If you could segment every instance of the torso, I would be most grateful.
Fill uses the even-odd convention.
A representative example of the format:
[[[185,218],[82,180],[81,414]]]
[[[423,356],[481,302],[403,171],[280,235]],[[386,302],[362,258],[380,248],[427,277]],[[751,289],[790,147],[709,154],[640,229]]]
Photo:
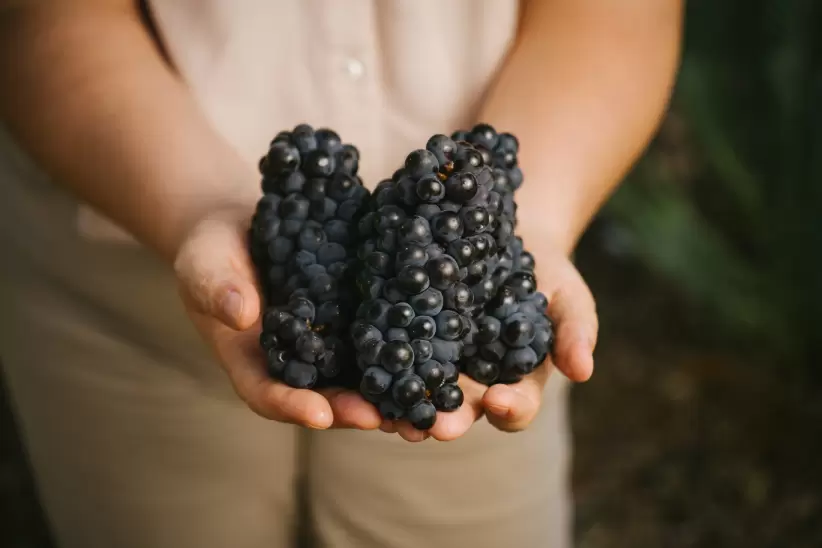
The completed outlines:
[[[154,0],[150,2],[156,25],[169,55],[218,130],[250,160],[256,162],[275,133],[300,123],[331,127],[361,149],[363,178],[369,186],[390,175],[410,150],[421,147],[433,132],[450,132],[468,123],[515,37],[518,15],[517,0],[418,0],[410,1],[360,0],[347,1],[331,0]]]
[[[515,0],[350,0],[154,0],[148,5],[168,56],[215,127],[250,162],[255,164],[276,132],[303,122],[333,128],[361,150],[361,177],[369,187],[392,174],[410,150],[421,148],[432,133],[452,131],[468,124],[515,37],[520,4]],[[62,291],[71,314],[92,313],[100,330],[122,322],[124,333],[142,333],[147,340],[163,341],[163,346],[185,352],[197,339],[177,305],[173,279],[168,269],[114,226],[50,180],[15,145],[7,133],[0,130],[0,181],[5,199],[0,200],[0,251],[4,258],[3,279],[9,300],[19,299],[19,306],[24,308],[26,295],[49,290]],[[13,320],[16,305],[6,308]]]

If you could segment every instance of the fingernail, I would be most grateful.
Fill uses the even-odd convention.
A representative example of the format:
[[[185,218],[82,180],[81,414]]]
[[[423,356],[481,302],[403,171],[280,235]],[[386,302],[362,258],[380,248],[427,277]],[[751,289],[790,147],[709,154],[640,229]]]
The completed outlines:
[[[485,402],[485,406],[487,410],[498,416],[503,417],[507,416],[515,399],[515,393],[511,388],[505,385],[497,385],[494,389],[494,391]]]
[[[327,429],[330,422],[328,413],[325,411],[321,411],[314,416],[312,420],[308,423],[308,427],[312,429],[321,430]]]
[[[486,409],[495,415],[505,418],[509,412],[509,408],[495,405],[489,405]]]
[[[425,441],[429,436],[430,435],[426,432],[418,432],[420,433],[414,435],[413,443],[419,443]]]
[[[221,305],[222,310],[226,318],[231,321],[238,321],[242,313],[243,305],[243,300],[241,295],[235,290],[230,290],[223,298]]]

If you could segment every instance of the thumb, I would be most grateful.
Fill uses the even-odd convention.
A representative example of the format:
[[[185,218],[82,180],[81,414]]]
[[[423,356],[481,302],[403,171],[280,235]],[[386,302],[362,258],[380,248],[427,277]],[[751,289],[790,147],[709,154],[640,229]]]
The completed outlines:
[[[259,318],[261,305],[256,283],[255,273],[247,248],[246,232],[242,223],[220,219],[207,219],[197,224],[179,249],[174,265],[175,272],[179,282],[181,294],[187,306],[195,312],[212,317],[235,330],[249,329]]]

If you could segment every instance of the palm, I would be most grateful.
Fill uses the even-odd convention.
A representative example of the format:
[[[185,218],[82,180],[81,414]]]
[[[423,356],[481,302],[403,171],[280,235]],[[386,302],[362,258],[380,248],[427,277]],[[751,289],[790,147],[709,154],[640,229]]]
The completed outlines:
[[[342,427],[373,429],[380,425],[380,417],[376,409],[355,392],[342,389],[329,389],[318,391],[293,388],[270,378],[266,373],[265,358],[259,343],[260,331],[260,299],[255,282],[254,272],[245,244],[246,221],[250,216],[245,208],[215,214],[195,226],[181,248],[175,265],[181,286],[181,295],[190,319],[203,337],[211,346],[237,393],[253,411],[266,418],[315,428]],[[225,307],[230,293],[237,297],[230,308]]]

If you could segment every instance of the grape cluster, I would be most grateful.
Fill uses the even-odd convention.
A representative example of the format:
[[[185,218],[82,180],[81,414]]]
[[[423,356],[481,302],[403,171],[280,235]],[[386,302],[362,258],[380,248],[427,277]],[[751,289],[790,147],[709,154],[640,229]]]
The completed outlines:
[[[272,140],[267,154],[260,161],[263,196],[258,203],[250,231],[250,248],[268,307],[264,310],[260,342],[267,355],[269,374],[295,387],[306,388],[336,380],[350,355],[347,331],[358,303],[348,289],[352,284],[351,267],[356,258],[355,224],[368,192],[357,175],[359,155],[356,147],[342,143],[338,134],[329,129],[314,129],[307,125],[300,125],[289,131],[280,133]]]
[[[456,141],[444,135],[434,135],[424,148],[408,154],[403,168],[377,186],[369,201],[369,210],[359,222],[361,268],[358,277],[358,285],[363,301],[351,332],[359,366],[363,371],[361,390],[364,396],[378,404],[384,416],[393,419],[405,417],[417,428],[425,429],[434,424],[437,410],[453,411],[463,403],[463,393],[456,383],[463,347],[475,327],[472,320],[478,310],[472,287],[485,279],[496,265],[499,248],[496,233],[500,225],[494,198],[492,169],[486,165],[481,152],[465,141]]]
[[[267,354],[269,374],[297,388],[327,385],[355,387],[389,419],[405,419],[422,431],[434,425],[438,411],[454,411],[462,405],[464,396],[457,383],[461,371],[483,384],[516,382],[544,361],[553,348],[553,326],[545,313],[547,298],[536,290],[533,259],[514,232],[517,227],[515,193],[523,180],[517,157],[520,145],[514,136],[482,123],[469,131],[433,135],[422,149],[411,152],[400,169],[369,193],[357,176],[359,154],[354,146],[342,143],[335,131],[300,125],[275,137],[260,164],[263,194],[252,220],[250,247],[267,303],[260,342]]]
[[[520,380],[546,359],[553,346],[553,325],[545,313],[548,302],[544,294],[536,291],[536,280],[532,271],[533,261],[517,264],[512,273],[505,280],[493,299],[489,301],[475,322],[476,328],[469,345],[464,348],[464,359],[459,365],[468,376],[484,384],[512,383]]]
[[[524,249],[522,239],[513,235],[517,225],[515,192],[523,183],[523,176],[518,164],[519,144],[517,138],[508,133],[497,133],[491,125],[479,124],[470,131],[457,131],[451,137],[469,142],[483,155],[484,162],[492,168],[494,182],[493,189],[500,198],[495,212],[498,219],[494,234],[501,251],[496,257],[492,274],[473,287],[475,302],[483,305],[475,315],[475,329],[471,335],[471,343],[464,348],[464,358],[459,364],[461,370],[479,382],[487,384],[516,382],[544,361],[553,347],[553,326],[545,311],[548,303],[544,294],[536,292],[536,280],[533,274],[535,264],[533,256]]]

